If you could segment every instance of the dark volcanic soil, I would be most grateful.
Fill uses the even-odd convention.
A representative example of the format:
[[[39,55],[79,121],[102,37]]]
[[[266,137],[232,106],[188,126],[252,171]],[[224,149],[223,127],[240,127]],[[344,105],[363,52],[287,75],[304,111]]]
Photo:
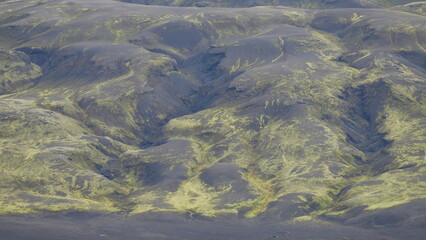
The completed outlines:
[[[282,222],[274,216],[265,216],[255,219],[248,219],[235,216],[225,216],[217,218],[208,218],[200,216],[182,215],[166,213],[150,213],[129,217],[118,215],[109,215],[97,213],[79,212],[50,213],[21,216],[0,216],[0,240],[90,240],[132,240],[141,239],[146,240],[155,239],[180,240],[184,239],[193,240],[203,239],[208,240],[229,240],[239,239],[262,240],[276,239],[289,240],[305,240],[309,239],[322,240],[422,240],[426,233],[426,216],[418,214],[426,211],[426,205],[424,201],[413,201],[412,203],[388,209],[384,212],[376,211],[364,213],[349,221],[337,218],[319,219],[312,222]]]

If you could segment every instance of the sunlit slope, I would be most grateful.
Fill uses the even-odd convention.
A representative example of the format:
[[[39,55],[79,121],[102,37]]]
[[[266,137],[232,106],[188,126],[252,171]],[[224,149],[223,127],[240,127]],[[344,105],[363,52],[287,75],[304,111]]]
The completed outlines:
[[[307,220],[318,216],[351,217],[362,212],[392,207],[425,198],[425,133],[426,21],[420,11],[422,4],[407,5],[385,10],[357,9],[315,10],[259,8],[243,9],[210,9],[176,8],[135,5],[106,0],[92,1],[3,2],[0,6],[0,45],[2,52],[0,114],[0,197],[2,213],[31,212],[41,210],[84,210],[117,211],[134,214],[152,211],[188,213],[192,215],[217,216],[232,214],[248,217],[273,216],[286,220]]]

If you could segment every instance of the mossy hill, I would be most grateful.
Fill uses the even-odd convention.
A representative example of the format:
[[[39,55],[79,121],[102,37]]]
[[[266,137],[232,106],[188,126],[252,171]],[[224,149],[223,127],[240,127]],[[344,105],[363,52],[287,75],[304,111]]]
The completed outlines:
[[[238,216],[242,218],[276,218],[280,221],[345,221],[349,224],[365,219],[366,224],[378,224],[372,220],[396,207],[403,207],[405,214],[396,218],[383,218],[384,224],[399,224],[425,215],[411,206],[426,200],[426,2],[405,1],[358,1],[136,1],[140,3],[191,6],[246,7],[264,5],[275,5],[250,8],[196,8],[151,6],[108,0],[41,0],[1,1],[0,11],[0,214],[23,214],[44,211],[98,211],[134,215],[150,213],[185,213],[191,216],[209,217]],[[337,8],[328,10],[281,7],[276,5],[311,8]]]

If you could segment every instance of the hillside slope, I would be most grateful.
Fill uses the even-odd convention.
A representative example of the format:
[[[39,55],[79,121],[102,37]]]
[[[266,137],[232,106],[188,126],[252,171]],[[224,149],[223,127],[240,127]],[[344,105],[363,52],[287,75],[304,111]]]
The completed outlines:
[[[239,9],[181,8],[137,5],[111,1],[62,0],[36,1],[25,0],[0,2],[0,198],[2,214],[30,213],[40,211],[100,211],[134,215],[150,213],[184,213],[194,217],[238,216],[242,218],[274,219],[278,222],[324,220],[368,227],[390,227],[413,223],[414,219],[424,219],[424,204],[426,196],[426,117],[426,36],[425,3],[414,3],[387,9],[349,9],[313,10],[268,7]]]

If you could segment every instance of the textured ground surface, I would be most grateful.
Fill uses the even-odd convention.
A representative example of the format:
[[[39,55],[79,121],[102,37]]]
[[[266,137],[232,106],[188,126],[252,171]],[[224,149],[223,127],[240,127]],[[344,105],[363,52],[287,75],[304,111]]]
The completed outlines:
[[[52,223],[71,239],[103,239],[103,228],[110,229],[111,240],[122,234],[129,239],[141,236],[157,239],[155,234],[163,234],[165,239],[200,239],[200,235],[226,228],[230,235],[216,235],[210,239],[230,239],[254,233],[254,226],[258,226],[256,239],[282,238],[359,239],[421,239],[426,233],[426,156],[426,3],[406,1],[307,1],[305,6],[299,1],[205,1],[200,5],[192,1],[164,1],[155,3],[184,6],[214,6],[247,7],[265,4],[308,8],[321,7],[335,9],[321,10],[277,6],[246,8],[185,8],[135,4],[109,0],[87,1],[43,0],[0,1],[0,193],[1,233],[12,239],[29,239],[40,226],[39,239],[55,239]],[[84,223],[93,227],[92,232],[72,230]],[[139,223],[157,230],[136,229]],[[281,231],[287,227],[291,233],[286,238]],[[68,217],[63,211],[82,212]],[[86,211],[103,213],[88,217]],[[164,223],[177,225],[164,230]],[[47,211],[55,214],[30,215]]]

